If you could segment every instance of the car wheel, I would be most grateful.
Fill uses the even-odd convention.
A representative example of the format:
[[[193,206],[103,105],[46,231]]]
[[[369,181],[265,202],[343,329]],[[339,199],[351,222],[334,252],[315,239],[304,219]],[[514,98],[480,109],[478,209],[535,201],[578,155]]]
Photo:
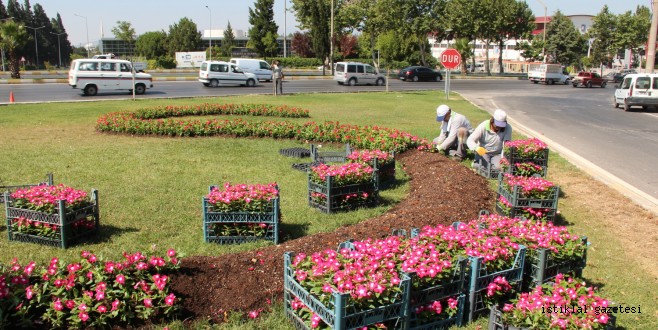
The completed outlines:
[[[572,84],[573,87],[575,88],[579,85],[576,83]]]
[[[337,82],[338,85],[342,85],[345,83],[338,81],[340,82]]]
[[[601,88],[605,88],[606,86],[606,82],[602,82],[601,84]]]
[[[209,83],[204,83],[202,84],[206,87],[209,87]]]
[[[219,84],[218,80],[214,79],[213,79],[211,80],[210,81],[209,86],[215,88],[213,87],[217,87]]]
[[[380,78],[378,78],[375,83],[376,86],[380,86],[384,85],[385,81],[384,83],[384,79]]]
[[[94,85],[87,85],[84,90],[84,94],[88,96],[94,96],[97,94],[98,90],[98,88]]]
[[[413,82],[418,82],[419,80],[418,76],[414,76],[412,79]]]
[[[537,84],[538,84],[538,81],[532,81],[532,83]]]
[[[588,81],[586,85],[587,88],[591,88],[592,86],[592,85],[591,81]]]
[[[441,82],[442,81],[442,77],[439,75],[436,76],[436,81],[439,82]]]
[[[246,82],[246,86],[249,87],[255,87],[256,83],[254,79],[248,79]]]
[[[625,99],[624,104],[624,111],[628,112],[628,110],[629,112],[631,108],[627,101]]]
[[[135,84],[135,94],[140,95],[144,94],[146,89],[145,85],[141,84],[137,84],[136,86]]]
[[[348,82],[349,86],[355,86],[357,82],[356,78],[350,78]]]

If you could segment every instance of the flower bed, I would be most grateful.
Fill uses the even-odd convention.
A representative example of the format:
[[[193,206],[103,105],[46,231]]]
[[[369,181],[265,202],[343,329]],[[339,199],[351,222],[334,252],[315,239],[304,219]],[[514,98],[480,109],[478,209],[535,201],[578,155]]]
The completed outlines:
[[[45,185],[53,185],[54,183],[53,178],[53,174],[49,172],[46,176],[46,180],[42,182],[34,184],[11,185],[4,186],[0,185],[0,204],[4,204],[5,202],[4,192],[7,191],[11,193],[19,189],[24,189],[29,188],[34,186]]]
[[[65,264],[54,257],[47,267],[31,262],[23,266],[15,259],[10,267],[0,266],[0,295],[0,328],[107,328],[119,326],[134,325],[135,320],[153,321],[173,316],[177,313],[179,299],[169,289],[169,276],[180,267],[176,251],[170,249],[165,257],[151,256],[137,252],[133,254],[124,253],[125,261],[105,261],[88,251],[81,252],[81,261]]]
[[[347,156],[347,161],[350,162],[367,164],[375,169],[375,176],[377,187],[381,188],[389,186],[395,182],[395,153],[391,151],[391,153],[379,150],[365,150],[361,151],[354,151]]]
[[[279,240],[279,226],[281,217],[279,193],[278,187],[274,182],[267,185],[233,185],[226,183],[221,191],[218,186],[210,186],[208,195],[203,198],[203,229],[205,242],[212,242],[222,244],[242,243],[265,239],[278,244]]]
[[[391,237],[385,240],[356,242],[351,248],[342,248],[338,251],[328,250],[308,256],[304,254],[295,255],[289,252],[284,254],[284,296],[287,316],[298,324],[310,323],[311,329],[324,325],[336,329],[351,329],[391,321],[397,323],[406,315],[409,298],[410,280],[406,275],[400,275],[394,270],[395,266],[390,257],[398,252],[400,237]]]
[[[377,204],[379,200],[378,195],[378,188],[374,179],[373,173],[374,171],[370,166],[359,163],[348,163],[339,165],[331,165],[322,164],[312,167],[308,175],[308,198],[309,206],[316,208],[326,213],[331,213],[339,211],[347,211],[362,207],[369,207]]]
[[[10,241],[28,242],[57,247],[66,248],[73,244],[88,238],[97,233],[99,225],[98,192],[94,189],[91,193],[91,198],[83,191],[74,189],[61,184],[52,186],[43,185],[17,190],[13,194],[5,193],[5,201],[8,233]]]
[[[131,112],[116,112],[103,115],[97,121],[96,127],[97,131],[139,135],[192,136],[210,136],[225,135],[237,137],[265,137],[294,139],[306,142],[348,143],[353,147],[370,150],[379,149],[400,152],[417,146],[426,141],[403,131],[375,126],[364,126],[350,125],[327,121],[322,123],[308,122],[301,124],[294,122],[280,121],[265,121],[253,122],[242,119],[224,120],[213,119],[209,120],[180,119],[172,118],[178,116],[177,112],[169,113],[165,111],[160,115],[148,115]],[[193,111],[189,115],[204,115]]]
[[[172,117],[178,117],[198,115],[206,116],[209,115],[239,115],[262,116],[270,116],[296,118],[309,118],[309,110],[283,105],[257,104],[218,104],[202,103],[204,104],[177,106],[173,105],[165,106],[158,106],[147,108],[143,108],[133,112],[134,118],[143,119],[156,119]]]
[[[546,329],[614,329],[615,319],[613,315],[607,314],[605,309],[609,306],[609,301],[598,296],[593,287],[587,287],[584,282],[580,282],[571,278],[566,278],[561,274],[555,278],[555,282],[536,287],[530,293],[522,293],[509,304],[505,304],[502,310],[497,308],[491,312],[489,322],[489,329],[500,330],[513,328],[539,330]]]

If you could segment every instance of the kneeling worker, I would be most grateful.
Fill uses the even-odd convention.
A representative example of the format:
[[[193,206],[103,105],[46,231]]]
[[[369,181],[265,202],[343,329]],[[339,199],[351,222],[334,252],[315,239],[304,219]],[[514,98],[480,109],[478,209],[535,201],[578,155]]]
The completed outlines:
[[[436,120],[441,123],[441,134],[432,141],[433,145],[436,145],[437,150],[453,157],[454,160],[460,161],[466,157],[466,140],[473,129],[469,121],[465,116],[455,112],[453,112],[449,106],[442,104],[436,109],[437,115]]]
[[[494,112],[492,117],[478,125],[467,140],[468,148],[475,152],[475,160],[472,166],[477,169],[480,165],[485,170],[491,163],[491,170],[500,171],[500,161],[502,156],[504,141],[510,141],[512,136],[512,127],[507,121],[507,114],[502,110],[497,108]]]

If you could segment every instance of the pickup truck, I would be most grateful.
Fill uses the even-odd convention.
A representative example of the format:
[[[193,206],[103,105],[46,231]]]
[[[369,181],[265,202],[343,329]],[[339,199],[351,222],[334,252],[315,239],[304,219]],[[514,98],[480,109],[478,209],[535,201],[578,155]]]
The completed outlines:
[[[607,82],[605,78],[601,77],[598,73],[592,72],[579,72],[577,76],[575,76],[571,83],[574,88],[581,85],[590,88],[595,85],[600,87],[605,88]]]

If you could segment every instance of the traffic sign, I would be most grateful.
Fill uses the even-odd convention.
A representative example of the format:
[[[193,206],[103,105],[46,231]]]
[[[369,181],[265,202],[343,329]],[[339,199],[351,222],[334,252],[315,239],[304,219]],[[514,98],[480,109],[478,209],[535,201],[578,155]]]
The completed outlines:
[[[441,53],[440,57],[440,61],[443,66],[448,69],[453,69],[458,67],[461,63],[461,57],[458,51],[454,49],[447,49]]]

